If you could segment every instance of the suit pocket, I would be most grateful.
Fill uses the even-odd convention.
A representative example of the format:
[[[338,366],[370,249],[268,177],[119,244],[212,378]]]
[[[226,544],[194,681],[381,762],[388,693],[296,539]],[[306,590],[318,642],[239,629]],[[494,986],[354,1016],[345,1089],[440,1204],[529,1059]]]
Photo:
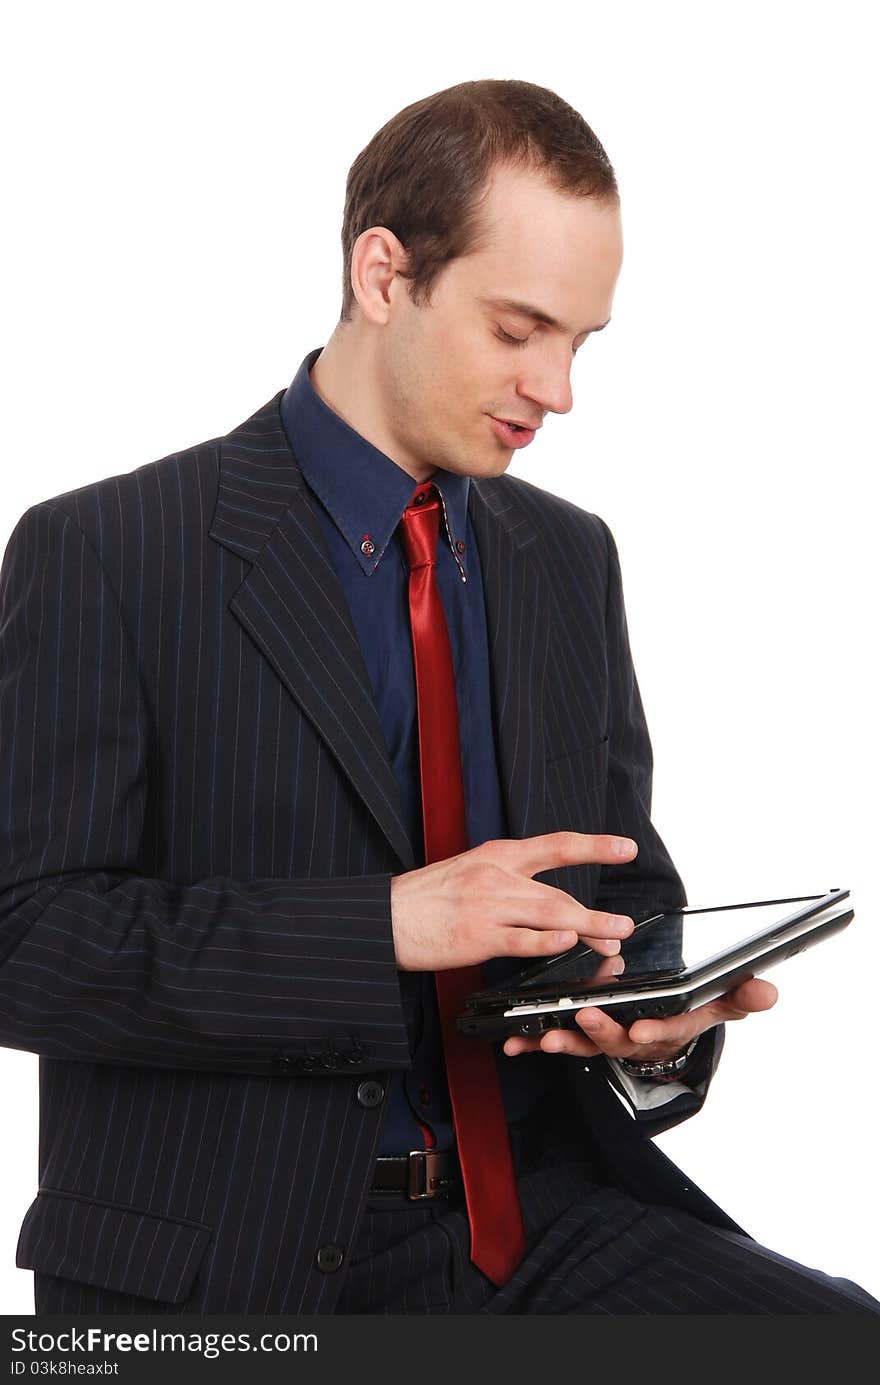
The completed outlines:
[[[18,1267],[163,1302],[180,1303],[187,1299],[212,1234],[211,1229],[197,1222],[174,1219],[57,1190],[41,1190],[25,1215],[17,1246],[16,1263]]]
[[[604,789],[608,766],[609,742],[607,737],[598,743],[579,749],[564,756],[557,757],[547,762],[547,773],[549,789],[554,800],[564,802],[570,799],[583,796],[598,789]]]

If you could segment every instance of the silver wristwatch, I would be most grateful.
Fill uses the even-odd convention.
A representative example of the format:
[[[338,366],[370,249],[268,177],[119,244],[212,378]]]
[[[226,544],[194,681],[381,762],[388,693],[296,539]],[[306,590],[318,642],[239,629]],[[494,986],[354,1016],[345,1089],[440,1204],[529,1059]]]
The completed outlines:
[[[653,1079],[670,1079],[678,1075],[688,1062],[698,1042],[698,1035],[680,1052],[668,1060],[637,1060],[625,1058],[619,1060],[622,1068],[629,1076]]]

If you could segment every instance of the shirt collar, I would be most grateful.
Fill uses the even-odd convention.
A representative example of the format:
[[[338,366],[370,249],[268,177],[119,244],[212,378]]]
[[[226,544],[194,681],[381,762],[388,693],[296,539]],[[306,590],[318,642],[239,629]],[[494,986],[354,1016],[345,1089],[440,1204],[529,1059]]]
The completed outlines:
[[[308,375],[323,348],[317,348],[306,355],[281,401],[281,416],[286,435],[305,479],[325,507],[365,573],[372,574],[384,554],[404,510],[418,485],[405,470],[358,433],[319,397]],[[466,581],[465,546],[469,477],[438,469],[430,479],[440,493],[445,524],[440,531],[450,546],[462,579]]]

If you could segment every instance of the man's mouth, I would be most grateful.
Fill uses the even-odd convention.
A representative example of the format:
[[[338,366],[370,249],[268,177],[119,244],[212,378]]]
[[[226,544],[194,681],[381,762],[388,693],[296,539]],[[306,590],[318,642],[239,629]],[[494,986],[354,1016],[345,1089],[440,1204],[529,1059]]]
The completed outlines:
[[[490,419],[494,427],[494,431],[501,441],[509,446],[518,447],[526,446],[534,437],[536,429],[527,426],[527,425],[489,415]]]

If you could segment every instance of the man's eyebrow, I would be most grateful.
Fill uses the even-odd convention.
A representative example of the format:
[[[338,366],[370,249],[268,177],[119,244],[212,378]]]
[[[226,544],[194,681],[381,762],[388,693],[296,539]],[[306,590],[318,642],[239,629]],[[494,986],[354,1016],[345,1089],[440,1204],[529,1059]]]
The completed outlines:
[[[482,297],[477,300],[484,304],[530,317],[534,320],[560,330],[565,330],[564,325],[551,315],[537,307],[519,300],[501,297]],[[582,330],[586,332],[597,332],[603,330],[611,320],[610,316],[603,324]]]

